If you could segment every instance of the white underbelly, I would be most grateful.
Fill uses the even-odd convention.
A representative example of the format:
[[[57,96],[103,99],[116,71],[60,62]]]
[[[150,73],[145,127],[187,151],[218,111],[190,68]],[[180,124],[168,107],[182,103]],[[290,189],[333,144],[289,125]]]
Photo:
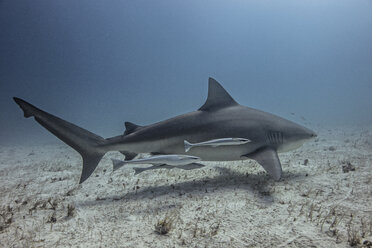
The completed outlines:
[[[136,153],[150,153],[152,152],[164,154],[181,154],[195,156],[199,157],[205,161],[225,161],[242,160],[246,159],[243,155],[250,153],[254,151],[259,148],[259,144],[250,143],[239,145],[229,145],[214,147],[207,146],[195,147],[191,148],[187,153],[185,150],[183,140],[172,138],[168,139],[127,144],[119,145],[114,148],[114,150],[123,151],[128,151]]]

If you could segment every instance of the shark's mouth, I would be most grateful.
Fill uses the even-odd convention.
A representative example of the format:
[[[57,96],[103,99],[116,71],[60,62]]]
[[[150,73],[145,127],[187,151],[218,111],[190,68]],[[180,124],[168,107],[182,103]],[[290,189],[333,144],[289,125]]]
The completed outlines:
[[[280,152],[286,152],[294,150],[302,146],[308,139],[300,139],[300,140],[284,143],[278,147],[277,151]]]

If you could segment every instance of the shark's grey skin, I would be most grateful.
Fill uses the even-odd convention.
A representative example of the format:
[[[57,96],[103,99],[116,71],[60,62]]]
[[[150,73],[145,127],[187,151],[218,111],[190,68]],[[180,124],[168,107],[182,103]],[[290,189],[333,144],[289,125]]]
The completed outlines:
[[[237,137],[245,138],[251,140],[248,144],[236,146],[212,147],[196,147],[186,154],[199,157],[206,161],[227,161],[240,160],[249,158],[254,159],[263,166],[266,171],[276,180],[281,179],[282,169],[277,152],[292,150],[300,146],[307,140],[316,136],[314,132],[290,121],[274,115],[238,104],[223,88],[216,80],[209,78],[208,97],[204,105],[196,111],[177,116],[173,118],[145,126],[139,126],[129,122],[125,122],[126,130],[123,135],[105,139],[88,131],[41,110],[19,98],[14,98],[15,102],[23,109],[25,118],[33,116],[35,120],[67,144],[79,152],[83,159],[83,168],[80,183],[84,182],[93,172],[104,154],[109,151],[119,151],[131,158],[140,153],[169,154],[185,154],[184,145],[184,140],[196,143],[214,139]]]

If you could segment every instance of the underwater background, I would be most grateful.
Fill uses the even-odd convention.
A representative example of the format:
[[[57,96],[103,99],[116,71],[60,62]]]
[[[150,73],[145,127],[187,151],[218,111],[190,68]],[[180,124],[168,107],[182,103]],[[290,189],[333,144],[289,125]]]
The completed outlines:
[[[0,144],[48,142],[57,140],[35,122],[23,119],[22,113],[12,99],[13,95],[22,98],[40,108],[87,129],[104,137],[114,136],[124,132],[124,120],[144,125],[198,109],[206,99],[208,77],[214,77],[241,104],[272,113],[295,121],[310,128],[344,126],[370,126],[372,122],[372,0],[253,1],[38,1],[21,1],[1,0],[0,8]]]
[[[0,0],[0,247],[279,247],[317,247],[321,248],[372,247],[372,0],[327,0],[165,1],[119,0],[102,1]],[[104,156],[88,180],[79,184],[82,167],[82,156],[31,119],[26,119],[12,97],[22,98],[41,109],[104,137],[124,134],[124,121],[146,125],[197,109],[206,101],[209,76],[216,78],[238,103],[289,119],[315,131],[319,135],[295,150],[278,154],[283,170],[282,179],[275,182],[255,160],[202,162],[203,168],[188,170],[160,168],[135,175],[135,171],[151,168],[130,164],[114,171],[112,160],[124,160],[124,155],[117,151],[110,151]]]

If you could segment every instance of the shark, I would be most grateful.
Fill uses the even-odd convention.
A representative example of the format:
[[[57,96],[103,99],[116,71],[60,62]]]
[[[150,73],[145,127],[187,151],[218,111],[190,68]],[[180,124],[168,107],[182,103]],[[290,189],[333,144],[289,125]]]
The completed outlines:
[[[277,181],[282,178],[282,166],[278,156],[278,152],[285,152],[293,150],[299,147],[307,141],[317,136],[315,132],[291,121],[269,113],[242,105],[236,102],[228,92],[214,78],[209,78],[208,85],[208,95],[204,104],[195,111],[187,113],[165,120],[148,125],[142,126],[129,122],[125,122],[126,129],[123,134],[109,138],[104,138],[78,126],[42,110],[17,97],[13,98],[23,111],[24,117],[33,117],[38,123],[65,143],[74,149],[81,155],[83,164],[79,184],[87,180],[94,171],[102,158],[109,151],[118,151],[125,155],[125,160],[131,160],[139,154],[146,153],[161,155],[171,154],[190,155],[199,157],[204,161],[231,161],[251,159],[257,161],[272,178]],[[249,143],[236,146],[221,146],[215,147],[205,146],[195,147],[186,154],[184,146],[184,139],[194,144],[215,139],[237,137],[250,140]]]

